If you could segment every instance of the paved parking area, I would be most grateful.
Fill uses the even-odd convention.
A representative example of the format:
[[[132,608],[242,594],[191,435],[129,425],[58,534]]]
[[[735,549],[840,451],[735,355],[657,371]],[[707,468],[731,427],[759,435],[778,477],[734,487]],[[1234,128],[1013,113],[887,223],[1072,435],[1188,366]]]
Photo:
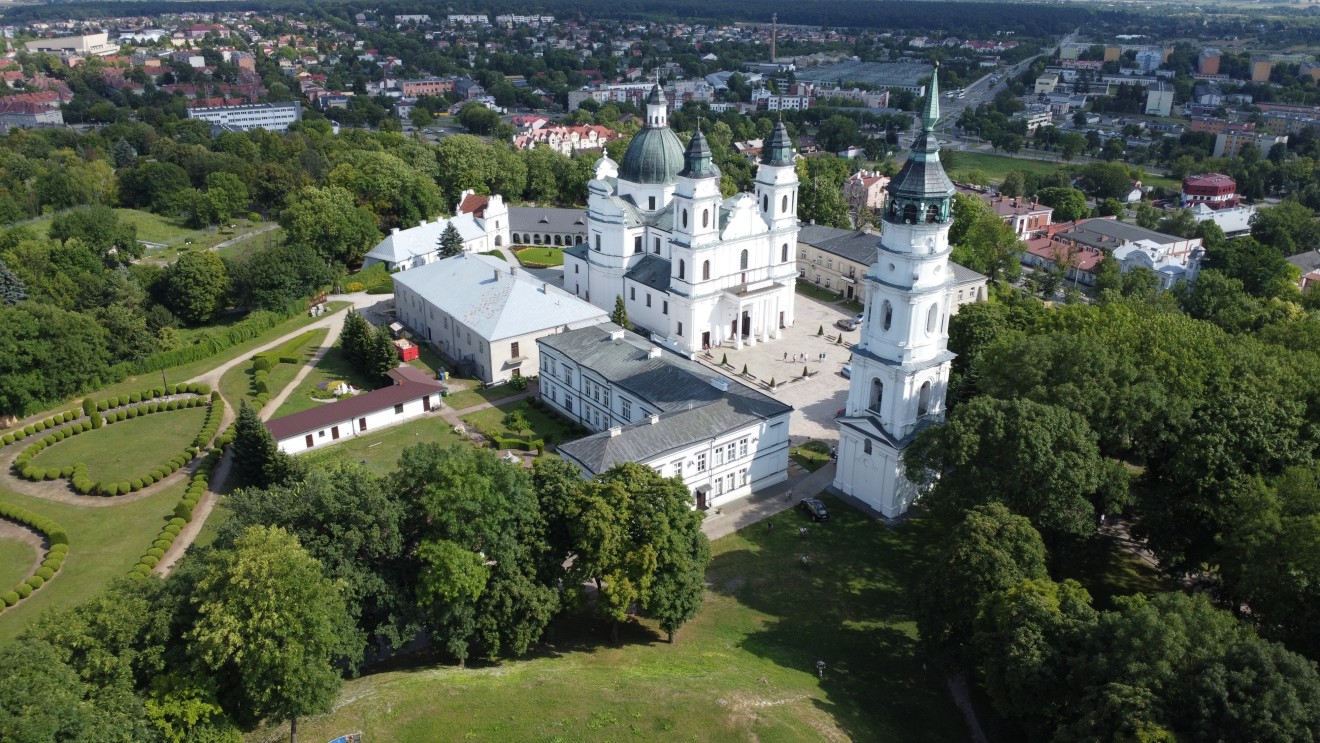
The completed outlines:
[[[841,331],[834,326],[835,321],[853,315],[852,311],[799,294],[795,298],[796,325],[784,330],[780,339],[737,350],[728,346],[712,349],[710,359],[698,356],[703,363],[718,366],[726,354],[730,367],[721,370],[736,377],[745,365],[754,379],[748,383],[775,381],[778,387],[772,392],[757,384],[757,388],[796,408],[790,421],[790,435],[795,445],[810,438],[836,442],[838,435],[835,414],[845,404],[849,382],[839,370],[850,360],[849,346],[834,342]],[[860,333],[855,330],[843,333],[845,343],[856,343]],[[804,367],[812,374],[803,379]]]

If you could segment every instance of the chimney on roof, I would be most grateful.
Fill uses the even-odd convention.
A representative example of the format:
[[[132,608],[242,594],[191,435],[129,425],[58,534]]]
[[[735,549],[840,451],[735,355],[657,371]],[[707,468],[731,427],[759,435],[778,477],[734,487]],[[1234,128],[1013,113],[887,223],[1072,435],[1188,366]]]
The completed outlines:
[[[428,223],[426,219],[423,219],[419,221],[418,226],[424,226]],[[437,222],[438,224],[439,220],[437,217]]]
[[[653,346],[647,350],[647,358],[651,359],[655,359],[660,357],[662,353],[662,349],[658,346]]]
[[[543,281],[542,288],[542,293],[548,295],[548,283],[544,282]]]
[[[621,435],[622,431],[621,427],[615,426],[608,429],[610,438],[612,438]]]
[[[730,383],[728,379],[722,376],[716,376],[711,379],[712,386],[721,391],[728,391]]]
[[[610,331],[610,341],[622,341],[624,337],[624,330],[622,328]]]
[[[658,424],[659,420],[658,414],[650,414],[648,417],[649,424],[654,425]]]
[[[494,275],[494,279],[498,282],[501,278],[502,273],[500,269],[497,268],[493,270]]]
[[[391,228],[391,234],[394,235],[398,234],[400,232],[400,228],[394,227],[396,228]]]
[[[518,267],[516,266],[510,266],[509,270],[511,276],[516,276],[517,274]]]

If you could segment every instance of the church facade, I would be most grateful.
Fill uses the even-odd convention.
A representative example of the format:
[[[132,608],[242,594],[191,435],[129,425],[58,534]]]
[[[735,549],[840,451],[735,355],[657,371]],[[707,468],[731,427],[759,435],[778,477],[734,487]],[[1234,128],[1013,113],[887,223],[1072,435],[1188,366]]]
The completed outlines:
[[[944,420],[944,402],[953,354],[947,350],[948,321],[951,314],[954,278],[950,265],[949,235],[955,189],[942,168],[934,128],[939,117],[937,82],[933,76],[921,132],[905,165],[887,187],[888,197],[876,258],[864,278],[866,309],[859,342],[853,351],[851,382],[841,424],[835,487],[890,519],[904,513],[917,496],[916,487],[905,474],[901,455],[921,429]]]
[[[645,127],[634,137],[620,163],[601,157],[589,186],[586,242],[564,250],[564,289],[609,312],[622,297],[630,322],[650,332],[652,341],[688,356],[727,343],[737,348],[779,338],[781,330],[794,324],[795,247],[797,240],[797,181],[792,145],[783,123],[778,123],[758,165],[754,193],[743,192],[724,199],[720,189],[721,176],[704,135],[698,130],[685,150],[667,122],[667,101],[657,85],[649,95]]]

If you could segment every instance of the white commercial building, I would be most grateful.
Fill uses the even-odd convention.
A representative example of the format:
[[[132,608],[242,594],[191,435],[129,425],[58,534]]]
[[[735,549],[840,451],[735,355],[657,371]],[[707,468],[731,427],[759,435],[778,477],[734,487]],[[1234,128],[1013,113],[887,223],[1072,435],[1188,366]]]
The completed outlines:
[[[947,350],[948,326],[955,280],[949,259],[954,185],[942,169],[934,128],[939,116],[937,68],[923,117],[923,127],[902,170],[892,179],[877,254],[864,279],[865,310],[859,343],[853,348],[850,388],[840,426],[835,488],[889,519],[905,512],[917,497],[917,488],[906,476],[902,454],[922,428],[944,420],[944,403],[953,354]]]
[[[418,226],[406,229],[393,228],[390,234],[365,255],[364,268],[382,262],[389,271],[410,269],[440,260],[440,238],[452,223],[462,239],[464,252],[484,252],[509,245],[511,236],[508,209],[501,195],[488,196],[479,195],[470,190],[463,192],[453,217],[422,221]]]
[[[797,179],[791,142],[781,121],[763,150],[754,183],[756,191],[723,198],[720,190],[721,176],[702,132],[695,133],[686,151],[668,126],[666,100],[657,85],[651,92],[644,127],[633,139],[619,164],[603,156],[588,187],[587,242],[564,250],[564,289],[610,311],[622,296],[631,321],[650,332],[654,341],[688,355],[728,342],[737,348],[778,338],[781,330],[794,324],[794,285],[797,273],[793,252],[797,239]]]
[[[394,274],[395,304],[399,320],[414,332],[416,342],[427,342],[459,365],[461,374],[474,376],[489,384],[536,373],[538,362],[537,338],[606,322],[607,313],[495,257],[470,252]]]
[[[558,454],[579,467],[588,478],[624,462],[639,462],[667,477],[681,477],[693,494],[695,507],[704,509],[721,505],[787,478],[790,406],[685,358],[667,352],[610,322],[593,327],[541,338],[539,395],[553,410],[599,433],[557,446]]]
[[[440,407],[443,385],[420,370],[409,366],[401,366],[389,372],[393,385],[374,391],[360,394],[270,421],[266,424],[282,452],[296,454],[330,445],[344,439],[359,436],[410,420]]]
[[[61,55],[92,56],[111,56],[117,54],[119,50],[119,44],[110,41],[106,32],[69,37],[47,38],[26,42],[26,50],[31,53],[47,53]]]
[[[189,107],[188,112],[189,118],[203,120],[221,128],[238,131],[257,129],[272,131],[287,131],[290,125],[301,120],[301,104],[296,101],[289,102]]]

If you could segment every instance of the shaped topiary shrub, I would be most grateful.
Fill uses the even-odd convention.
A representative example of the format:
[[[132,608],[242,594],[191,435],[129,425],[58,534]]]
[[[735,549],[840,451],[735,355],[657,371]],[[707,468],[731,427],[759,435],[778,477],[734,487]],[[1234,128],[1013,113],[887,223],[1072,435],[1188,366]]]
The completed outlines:
[[[21,583],[14,587],[14,590],[18,595],[22,599],[26,598],[31,595],[33,588],[26,583]]]
[[[43,579],[43,581],[49,581],[54,575],[54,570],[46,567],[41,567],[36,571],[35,575]]]
[[[14,606],[19,602],[21,597],[19,595],[16,591],[10,590],[0,595],[0,599],[4,602],[6,606]]]
[[[39,575],[33,575],[23,581],[33,589],[38,589],[45,583],[45,579]]]

